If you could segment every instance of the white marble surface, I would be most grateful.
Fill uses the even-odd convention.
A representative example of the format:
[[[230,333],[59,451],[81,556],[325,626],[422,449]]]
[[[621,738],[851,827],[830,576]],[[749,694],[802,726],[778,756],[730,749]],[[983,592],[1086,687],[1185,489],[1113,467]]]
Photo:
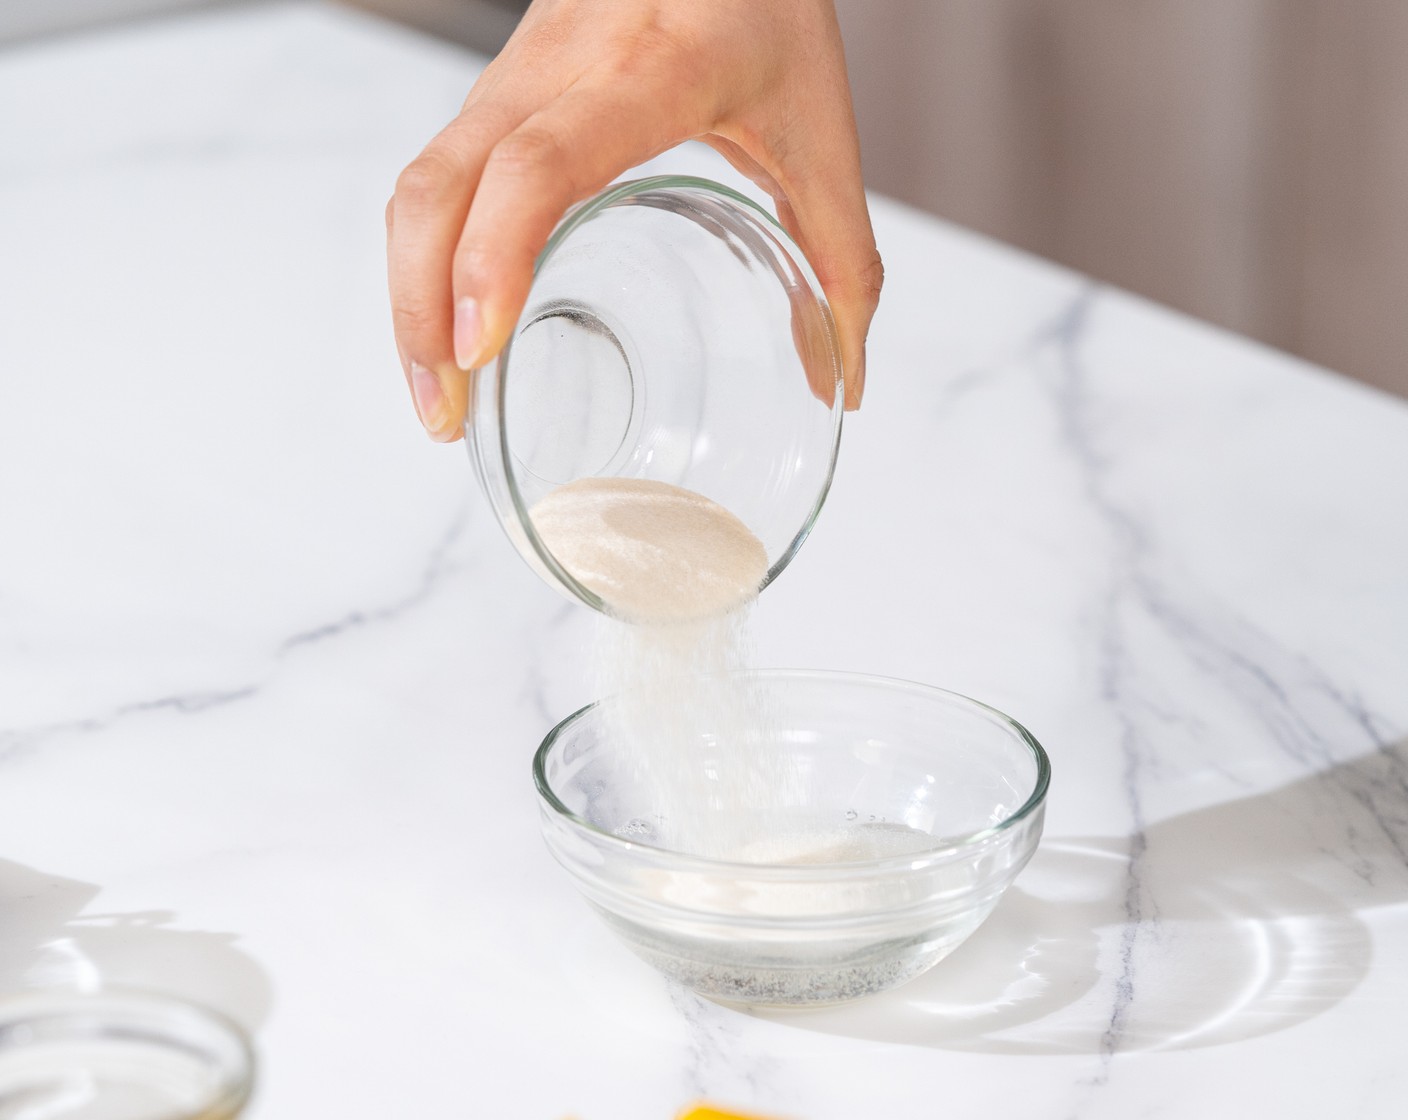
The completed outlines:
[[[254,1028],[265,1067],[256,1120],[425,1116],[662,1119],[697,1095],[805,1120],[956,1117],[1401,1117],[1408,1079],[1408,407],[878,199],[875,214],[890,284],[873,334],[867,406],[847,427],[836,489],[814,538],[756,612],[762,662],[868,671],[939,683],[988,700],[1024,720],[1048,746],[1056,771],[1043,849],[985,928],[928,977],[872,1003],[812,1014],[745,1016],[669,988],[602,931],[539,843],[528,759],[549,724],[586,698],[582,658],[591,620],[537,583],[493,525],[460,449],[433,446],[418,432],[394,359],[383,296],[381,208],[398,169],[458,105],[479,63],[458,51],[336,9],[270,4],[58,39],[0,54],[0,988],[106,977],[181,989],[231,1009]],[[713,165],[687,151],[663,162],[696,170]]]

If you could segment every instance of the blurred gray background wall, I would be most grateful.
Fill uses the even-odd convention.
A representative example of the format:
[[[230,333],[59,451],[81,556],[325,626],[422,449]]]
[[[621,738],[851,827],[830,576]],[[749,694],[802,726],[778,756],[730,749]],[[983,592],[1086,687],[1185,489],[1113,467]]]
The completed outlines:
[[[1378,385],[1408,395],[1408,3],[1403,0],[839,0],[869,183],[882,192]]]
[[[868,183],[879,191],[1405,396],[1408,388],[1408,0],[836,0],[847,48]],[[527,0],[346,0],[487,52],[506,40]],[[0,42],[62,31],[88,22],[238,0],[2,0]]]

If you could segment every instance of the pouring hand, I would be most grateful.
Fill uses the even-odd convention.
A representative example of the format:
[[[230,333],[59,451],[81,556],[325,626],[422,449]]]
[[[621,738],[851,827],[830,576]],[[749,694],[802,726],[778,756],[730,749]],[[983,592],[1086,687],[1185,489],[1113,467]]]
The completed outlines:
[[[567,207],[599,191],[627,169],[690,138],[704,140],[773,197],[780,220],[807,254],[834,310],[842,353],[847,408],[858,408],[864,383],[864,342],[884,278],[862,187],[859,152],[839,30],[830,0],[535,0],[509,42],[474,85],[460,113],[402,172],[386,211],[389,279],[397,347],[419,416],[432,438],[443,442],[460,438],[466,410],[469,372],[493,358],[506,342],[527,297],[535,259]]]

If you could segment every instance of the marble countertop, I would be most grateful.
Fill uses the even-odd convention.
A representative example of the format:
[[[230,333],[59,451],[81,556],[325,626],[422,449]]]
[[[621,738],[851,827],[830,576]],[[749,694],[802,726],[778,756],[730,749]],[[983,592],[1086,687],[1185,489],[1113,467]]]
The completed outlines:
[[[1408,406],[883,200],[874,207],[890,283],[872,338],[866,408],[848,422],[835,490],[812,540],[755,612],[762,663],[866,671],[945,685],[1011,711],[1049,747],[1055,775],[1043,848],[984,928],[939,968],[903,989],[854,1006],[790,1016],[724,1010],[667,985],[600,927],[541,845],[528,761],[546,728],[588,697],[583,662],[593,620],[542,586],[498,532],[460,447],[433,446],[417,428],[391,346],[383,286],[381,210],[397,171],[456,109],[483,60],[360,15],[314,5],[268,3],[36,42],[0,54],[0,989],[105,979],[174,988],[224,1007],[253,1028],[264,1066],[255,1120],[453,1116],[657,1120],[698,1096],[803,1120],[956,1117],[1399,1117],[1408,1087]],[[678,151],[658,166],[724,175],[704,152]]]

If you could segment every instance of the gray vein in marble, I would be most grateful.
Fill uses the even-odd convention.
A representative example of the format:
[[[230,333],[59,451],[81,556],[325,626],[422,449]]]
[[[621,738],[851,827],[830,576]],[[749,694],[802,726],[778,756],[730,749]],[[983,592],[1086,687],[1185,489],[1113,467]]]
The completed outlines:
[[[729,1019],[740,1014],[713,1004],[678,984],[670,982],[668,986],[671,1003],[684,1021],[689,1039],[689,1054],[684,1071],[687,1092],[718,1101],[728,1101],[741,1095],[746,1096],[749,1106],[758,1102],[766,1090],[766,1080],[772,1063],[755,1055],[750,1057],[739,1044],[739,1031],[730,1024]]]
[[[1391,811],[1408,801],[1408,768],[1401,757],[1390,749],[1393,734],[1388,721],[1334,683],[1319,667],[1304,657],[1278,647],[1248,623],[1225,612],[1220,635],[1185,611],[1175,609],[1152,583],[1145,587],[1145,606],[1192,661],[1230,693],[1266,729],[1269,739],[1288,757],[1312,771],[1325,771],[1332,789],[1358,806],[1408,869],[1408,825]],[[1350,753],[1367,747],[1375,751],[1387,772],[1388,786],[1360,781],[1356,770],[1337,766]],[[1364,856],[1365,843],[1355,832],[1355,821],[1346,817],[1343,838],[1352,859],[1341,862],[1367,883],[1373,877],[1373,861]],[[1294,681],[1293,686],[1282,682],[1280,675]],[[1277,665],[1277,673],[1265,666]]]
[[[1153,622],[1186,658],[1233,698],[1287,756],[1313,772],[1326,771],[1408,866],[1408,823],[1403,820],[1408,781],[1403,759],[1388,747],[1389,723],[1369,709],[1361,697],[1343,691],[1304,656],[1285,649],[1222,604],[1195,606],[1177,601],[1153,569],[1159,561],[1137,516],[1113,498],[1110,483],[1115,465],[1099,445],[1097,426],[1091,414],[1092,392],[1081,351],[1099,293],[1096,286],[1084,288],[1036,344],[1037,351],[1049,342],[1057,359],[1054,402],[1065,447],[1076,470],[1089,509],[1106,531],[1113,571],[1097,610],[1100,696],[1117,721],[1123,792],[1131,825],[1123,903],[1124,918],[1108,1023],[1100,1043],[1101,1065],[1091,1087],[1105,1084],[1138,994],[1138,964],[1144,940],[1159,937],[1159,913],[1144,871],[1148,855],[1147,822],[1142,793],[1152,758],[1143,749],[1141,713],[1163,721],[1188,722],[1150,694],[1129,648],[1130,626],[1136,613]],[[1377,750],[1390,777],[1387,791],[1355,778],[1357,769],[1335,765],[1367,745]],[[1356,822],[1345,820],[1344,841],[1357,858],[1344,865],[1367,882],[1374,874],[1374,862],[1356,836]],[[1329,701],[1329,711],[1317,711],[1316,695]]]
[[[166,711],[181,715],[193,715],[252,698],[273,678],[281,662],[303,648],[331,640],[366,627],[392,622],[425,603],[438,591],[445,579],[464,567],[451,557],[469,522],[468,508],[460,511],[432,549],[413,589],[388,604],[367,610],[355,610],[319,626],[290,636],[275,647],[267,672],[257,680],[225,688],[159,696],[119,705],[104,714],[22,728],[0,729],[0,762],[41,746],[47,739],[68,734],[87,734],[102,731],[131,716]]]
[[[426,602],[438,589],[443,579],[463,567],[451,561],[452,551],[463,535],[469,521],[468,509],[462,509],[433,548],[422,570],[418,584],[407,594],[389,604],[366,611],[353,611],[334,621],[294,635],[281,643],[276,656],[281,657],[301,646],[314,644],[366,626],[392,621]]]
[[[991,383],[994,376],[1007,369],[1018,369],[1060,338],[1063,331],[1068,328],[1072,307],[1086,297],[1089,288],[1082,283],[1074,297],[1063,299],[1055,312],[1041,319],[1027,334],[1020,336],[1015,344],[1004,347],[1000,353],[965,369],[943,383],[939,401],[941,412],[945,412],[963,398]]]
[[[1133,518],[1109,499],[1103,484],[1108,464],[1096,447],[1089,416],[1090,392],[1080,349],[1099,289],[1087,284],[1051,326],[1048,337],[1060,360],[1056,407],[1067,448],[1078,470],[1087,503],[1109,531],[1116,568],[1099,609],[1099,666],[1100,696],[1118,721],[1122,767],[1121,782],[1131,826],[1123,901],[1124,921],[1119,949],[1119,964],[1107,1026],[1100,1041],[1101,1067],[1095,1078],[1097,1085],[1108,1079],[1110,1061],[1119,1048],[1129,1013],[1136,996],[1136,956],[1141,940],[1157,922],[1158,914],[1147,894],[1141,873],[1147,852],[1146,819],[1141,793],[1144,763],[1140,748],[1138,723],[1130,709],[1131,689],[1121,614],[1132,577],[1145,548],[1145,536]]]

